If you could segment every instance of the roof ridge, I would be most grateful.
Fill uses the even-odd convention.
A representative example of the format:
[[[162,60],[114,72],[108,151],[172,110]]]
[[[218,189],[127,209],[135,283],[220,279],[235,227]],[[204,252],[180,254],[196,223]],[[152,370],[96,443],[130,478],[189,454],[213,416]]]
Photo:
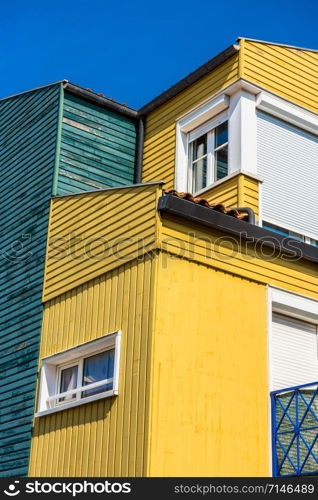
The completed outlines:
[[[253,42],[261,43],[266,44],[280,46],[288,48],[292,48],[298,50],[309,51],[314,52],[318,52],[318,49],[306,48],[293,45],[280,43],[261,40],[245,37],[239,37],[235,40],[238,42],[241,40],[245,40]]]

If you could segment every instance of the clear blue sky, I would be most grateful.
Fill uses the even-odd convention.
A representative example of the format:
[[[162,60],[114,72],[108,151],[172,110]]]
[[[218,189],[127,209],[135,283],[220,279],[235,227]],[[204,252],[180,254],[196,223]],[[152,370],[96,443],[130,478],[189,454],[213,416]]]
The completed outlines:
[[[5,96],[62,79],[66,79],[137,108],[144,104],[179,80],[235,41],[237,36],[242,36],[318,49],[318,0],[271,0],[260,2],[249,0],[227,0],[223,2],[211,0],[162,0],[156,2],[140,0],[96,0],[92,1],[72,0],[46,2],[42,0],[17,0],[13,2],[1,2],[1,26],[0,30],[1,62],[0,97]]]

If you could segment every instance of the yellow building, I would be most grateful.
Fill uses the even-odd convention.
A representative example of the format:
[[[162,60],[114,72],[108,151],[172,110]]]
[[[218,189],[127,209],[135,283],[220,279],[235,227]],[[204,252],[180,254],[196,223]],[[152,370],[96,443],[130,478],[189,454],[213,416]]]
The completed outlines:
[[[43,295],[44,311],[39,370],[38,399],[34,423],[29,476],[261,476],[317,473],[317,424],[314,417],[318,376],[317,341],[318,307],[318,223],[317,219],[318,87],[318,52],[240,38],[239,43],[229,48],[140,110],[145,127],[143,164],[140,184],[52,198]]]

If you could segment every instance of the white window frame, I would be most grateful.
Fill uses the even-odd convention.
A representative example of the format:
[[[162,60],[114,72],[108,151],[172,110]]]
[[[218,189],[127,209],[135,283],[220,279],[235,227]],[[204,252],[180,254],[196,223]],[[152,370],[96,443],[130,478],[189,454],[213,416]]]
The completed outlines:
[[[194,140],[194,137],[203,135],[219,125],[228,119],[229,97],[223,94],[209,100],[201,105],[192,110],[184,116],[179,119],[176,124],[176,157],[175,186],[178,191],[187,191],[189,186],[188,174],[189,170],[189,142]],[[210,186],[206,186],[205,191]]]
[[[83,364],[83,358],[78,358],[80,359],[75,359],[65,364],[60,365],[57,367],[56,386],[56,393],[57,395],[60,391],[61,381],[62,371],[68,368],[70,368],[76,366],[78,367],[77,380],[77,388],[78,386],[79,388],[81,379],[82,371],[80,375],[80,364]],[[59,402],[56,399],[55,405],[58,406],[64,405],[67,403]],[[80,393],[76,393],[76,398],[74,398],[74,400],[78,400],[78,394]]]
[[[272,421],[270,396],[271,388],[271,379],[272,367],[271,363],[272,343],[272,323],[273,313],[277,313],[311,323],[318,325],[318,301],[310,297],[286,290],[281,288],[267,285],[267,348],[268,370],[268,426],[269,434],[268,438],[269,446],[269,470],[272,471]]]
[[[121,334],[121,330],[117,331],[94,340],[44,358],[42,359],[38,403],[38,411],[35,416],[38,417],[53,413],[108,397],[118,395]],[[83,370],[84,360],[92,356],[113,349],[115,350],[114,365],[113,378],[85,385],[82,384]],[[62,369],[78,365],[77,384],[77,388],[60,394],[60,384]],[[113,384],[112,389],[91,396],[81,397],[81,393],[88,390],[110,382],[111,380]],[[76,398],[68,402],[58,402],[58,399],[67,395],[76,393]]]
[[[207,189],[207,187],[219,181],[215,179],[216,175],[215,161],[216,153],[218,150],[228,146],[229,142],[227,142],[215,148],[215,132],[216,128],[224,123],[228,123],[228,112],[223,112],[212,120],[209,121],[202,126],[188,133],[187,138],[187,148],[188,152],[187,165],[187,191],[192,192],[193,172],[192,145],[195,140],[207,134],[207,151],[206,155],[207,159],[207,186],[206,186],[196,192],[200,192]]]
[[[228,175],[219,180],[210,183],[203,189],[193,194],[198,195],[224,182],[233,175],[242,172],[254,176],[256,175],[256,156],[257,147],[255,95],[259,93],[259,89],[249,85],[247,90],[243,87],[234,84],[230,86],[217,96],[208,100],[181,117],[176,121],[176,147],[175,170],[175,188],[179,191],[187,191],[189,186],[188,179],[189,138],[194,131],[212,127],[210,120],[220,120],[219,124],[228,121]]]

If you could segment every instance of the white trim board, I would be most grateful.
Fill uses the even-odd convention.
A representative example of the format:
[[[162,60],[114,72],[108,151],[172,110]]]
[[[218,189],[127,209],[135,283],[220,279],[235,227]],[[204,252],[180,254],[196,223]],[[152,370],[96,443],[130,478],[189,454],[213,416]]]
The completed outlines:
[[[271,305],[271,314],[275,312],[316,324],[318,324],[318,301],[314,299],[289,292],[285,290],[268,287],[268,294]]]
[[[258,96],[256,100],[256,108],[259,110],[276,117],[293,125],[303,130],[308,131],[314,135],[318,135],[318,116],[311,112],[304,109],[300,109],[298,106],[279,98],[271,95],[263,91]]]
[[[60,411],[76,406],[84,404],[103,398],[118,395],[119,379],[120,350],[121,342],[121,330],[112,333],[96,339],[60,352],[42,359],[42,365],[40,375],[40,382],[38,400],[38,412],[34,415],[37,417]],[[53,396],[58,393],[57,382],[59,367],[79,360],[112,348],[116,349],[115,351],[113,381],[113,386],[111,390],[84,398],[75,400],[65,404],[56,406],[53,408],[48,408],[47,401],[49,397]]]

